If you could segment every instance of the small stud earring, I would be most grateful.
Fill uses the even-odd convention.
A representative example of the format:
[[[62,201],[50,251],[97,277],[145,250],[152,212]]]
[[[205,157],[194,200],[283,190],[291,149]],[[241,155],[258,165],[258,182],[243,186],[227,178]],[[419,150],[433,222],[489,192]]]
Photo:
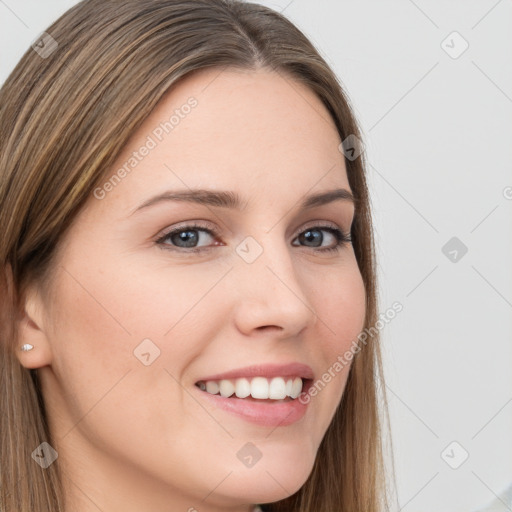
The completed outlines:
[[[22,344],[21,351],[29,351],[33,349],[34,347],[33,345],[29,344],[24,344],[23,346]]]

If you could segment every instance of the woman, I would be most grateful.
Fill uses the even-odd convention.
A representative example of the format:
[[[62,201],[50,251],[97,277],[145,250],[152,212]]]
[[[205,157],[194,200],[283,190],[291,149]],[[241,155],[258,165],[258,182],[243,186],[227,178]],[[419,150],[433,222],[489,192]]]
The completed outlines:
[[[23,57],[0,91],[0,202],[2,285],[1,511],[244,511],[253,510],[278,511],[387,511],[378,388],[385,400],[377,329],[365,334],[377,321],[375,262],[370,208],[358,127],[338,81],[306,37],[283,16],[260,5],[230,0],[153,0],[114,2],[84,0],[59,18]]]

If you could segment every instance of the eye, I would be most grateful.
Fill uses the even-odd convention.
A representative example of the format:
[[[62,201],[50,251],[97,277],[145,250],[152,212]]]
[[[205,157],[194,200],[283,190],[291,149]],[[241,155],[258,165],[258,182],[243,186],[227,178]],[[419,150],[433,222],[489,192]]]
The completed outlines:
[[[351,236],[337,227],[321,225],[323,226],[313,226],[301,232],[297,238],[302,242],[307,244],[311,243],[315,244],[313,247],[316,251],[325,253],[334,251],[338,251],[344,246],[352,242]],[[317,244],[321,245],[325,238],[322,232],[326,232],[330,235],[327,238],[331,237],[334,241],[334,245],[317,249],[318,245]]]
[[[174,229],[160,237],[156,242],[166,249],[172,250],[189,249],[191,250],[185,252],[198,252],[209,249],[212,247],[200,248],[193,246],[206,237],[197,235],[200,231],[207,234],[207,236],[213,237],[217,236],[216,231],[199,224],[193,224],[184,226]],[[166,243],[167,239],[171,241],[172,245]],[[178,247],[178,249],[173,249],[172,244]]]
[[[200,252],[212,249],[212,245],[203,246],[203,247],[196,245],[205,238],[211,237],[215,238],[219,235],[214,229],[198,224],[193,224],[182,226],[174,229],[161,236],[156,242],[160,246],[165,249],[180,252]],[[318,225],[320,226],[312,226],[301,232],[295,239],[316,251],[322,253],[340,250],[342,246],[349,244],[352,240],[349,234],[334,226]],[[326,237],[321,232],[328,232],[327,239],[331,238],[334,241],[327,247],[321,247]],[[200,233],[206,233],[206,236],[200,236]]]

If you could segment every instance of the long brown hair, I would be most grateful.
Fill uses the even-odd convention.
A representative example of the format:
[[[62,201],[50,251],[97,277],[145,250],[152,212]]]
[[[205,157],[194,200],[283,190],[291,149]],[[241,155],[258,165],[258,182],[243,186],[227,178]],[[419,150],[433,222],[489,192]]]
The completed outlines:
[[[194,71],[207,68],[272,69],[291,80],[303,82],[320,98],[334,121],[342,141],[349,135],[362,139],[349,102],[337,78],[304,34],[282,15],[268,8],[239,0],[131,0],[123,1],[85,0],[70,9],[48,28],[39,45],[27,50],[0,90],[0,261],[1,265],[0,402],[0,511],[5,512],[64,512],[64,497],[58,461],[44,470],[34,462],[30,454],[43,440],[53,444],[36,371],[23,368],[16,356],[17,322],[28,284],[35,283],[44,291],[48,281],[57,244],[95,188],[100,184],[128,140],[175,81]],[[380,405],[389,424],[378,334],[374,336],[355,354],[342,400],[321,444],[313,470],[304,485],[294,495],[264,507],[267,511],[308,512],[375,512],[389,509]],[[358,203],[351,233],[354,250],[367,293],[365,329],[377,322],[377,295],[374,239],[363,152],[357,159],[345,158],[349,183]]]

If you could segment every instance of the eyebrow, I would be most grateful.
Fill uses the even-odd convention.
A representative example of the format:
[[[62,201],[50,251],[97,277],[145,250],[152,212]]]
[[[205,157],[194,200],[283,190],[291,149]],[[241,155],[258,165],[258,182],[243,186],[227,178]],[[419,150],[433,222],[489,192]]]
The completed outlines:
[[[241,197],[236,193],[231,191],[222,191],[203,189],[191,189],[187,190],[167,191],[147,200],[132,211],[130,215],[164,201],[178,201],[187,202],[209,206],[219,207],[233,209],[241,211],[247,206],[247,201],[242,201]],[[343,188],[339,188],[314,194],[305,197],[301,203],[299,208],[305,210],[331,203],[335,201],[345,201],[356,205],[356,199],[349,190]]]

